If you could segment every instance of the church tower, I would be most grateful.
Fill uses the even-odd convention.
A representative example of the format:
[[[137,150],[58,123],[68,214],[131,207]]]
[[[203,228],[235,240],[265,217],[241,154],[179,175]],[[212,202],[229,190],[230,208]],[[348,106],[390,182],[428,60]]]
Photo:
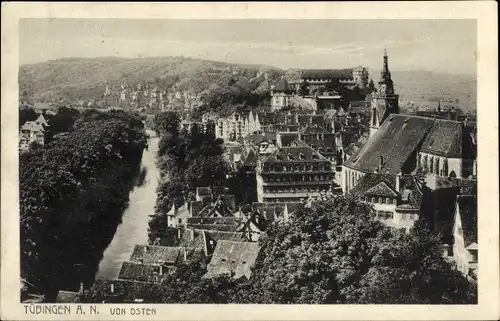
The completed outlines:
[[[386,119],[390,113],[397,114],[399,113],[399,108],[398,104],[399,96],[394,93],[394,86],[389,69],[387,52],[384,48],[383,67],[381,73],[381,77],[378,83],[378,90],[376,94],[373,98],[371,104],[372,111],[370,127],[370,136],[376,133],[385,119]]]

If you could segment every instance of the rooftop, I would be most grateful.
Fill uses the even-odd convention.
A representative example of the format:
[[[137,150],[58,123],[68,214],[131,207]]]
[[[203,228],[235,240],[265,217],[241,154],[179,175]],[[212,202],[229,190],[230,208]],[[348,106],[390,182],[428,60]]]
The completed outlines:
[[[251,274],[251,268],[254,264],[259,252],[259,248],[257,243],[249,242],[240,242],[221,240],[217,244],[211,260],[207,267],[207,272],[205,277],[213,277],[217,275],[234,273],[233,278],[239,278],[243,276],[250,278]]]
[[[366,144],[356,151],[344,164],[345,166],[366,172],[372,171],[376,169],[383,171],[388,171],[393,174],[399,173],[412,153],[415,152],[433,125],[434,119],[427,118],[409,115],[403,115],[391,114],[383,123],[375,135],[370,138]],[[383,163],[380,169],[381,157]]]
[[[306,146],[300,146],[298,147],[282,147],[278,149],[269,155],[263,162],[266,163],[275,162],[273,163],[288,162],[329,162],[326,158],[310,147]]]
[[[125,262],[124,261],[120,270],[118,278],[126,280],[132,280],[146,282],[151,281],[154,277],[159,275],[160,270],[160,266],[156,265],[146,265],[138,263],[133,262],[129,262]]]
[[[181,247],[166,247],[162,246],[142,245],[136,245],[130,257],[130,261],[135,262],[140,262],[141,258],[143,264],[158,264],[160,260],[168,264],[176,264],[177,260],[181,254],[185,250]]]

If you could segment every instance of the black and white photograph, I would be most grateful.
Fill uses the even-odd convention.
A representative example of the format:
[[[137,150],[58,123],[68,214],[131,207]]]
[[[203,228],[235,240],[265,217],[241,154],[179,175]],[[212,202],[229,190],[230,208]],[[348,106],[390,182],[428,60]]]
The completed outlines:
[[[498,106],[481,106],[478,91],[478,19],[152,19],[147,18],[19,18],[18,33],[17,107],[18,119],[16,153],[18,159],[19,253],[20,292],[11,292],[32,316],[62,314],[56,304],[90,304],[90,314],[102,313],[112,318],[136,316],[154,318],[160,314],[148,304],[196,304],[337,305],[479,305],[479,251],[498,257],[479,236],[478,216],[498,216],[497,206],[478,208],[478,182],[490,179],[487,167],[479,165],[478,150],[499,147],[481,143],[478,110],[485,114]],[[109,309],[106,304],[125,304]]]

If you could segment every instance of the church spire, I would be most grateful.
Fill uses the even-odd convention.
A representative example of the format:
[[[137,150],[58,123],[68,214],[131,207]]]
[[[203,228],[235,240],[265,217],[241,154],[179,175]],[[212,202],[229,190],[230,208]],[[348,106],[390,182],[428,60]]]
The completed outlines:
[[[388,49],[384,48],[383,65],[383,67],[381,73],[381,81],[390,82],[391,82],[391,76],[388,65],[388,59],[387,50]]]

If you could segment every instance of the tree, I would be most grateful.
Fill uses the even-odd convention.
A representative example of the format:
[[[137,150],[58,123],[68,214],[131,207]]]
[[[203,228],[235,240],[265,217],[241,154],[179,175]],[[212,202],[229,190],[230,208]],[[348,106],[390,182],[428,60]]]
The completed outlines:
[[[23,109],[19,109],[19,128],[24,125],[25,122],[28,121],[35,121],[39,116],[35,111],[33,108],[21,108]]]
[[[251,289],[246,302],[277,303],[460,303],[467,302],[468,282],[459,273],[454,273],[450,266],[441,256],[436,236],[429,231],[416,228],[410,233],[387,227],[372,219],[372,210],[367,205],[349,198],[337,197],[331,200],[313,203],[311,207],[299,209],[287,223],[273,225],[262,240],[262,246],[251,279]]]
[[[298,94],[301,96],[305,96],[310,94],[309,85],[309,83],[304,80],[300,85],[300,87],[298,91]]]

